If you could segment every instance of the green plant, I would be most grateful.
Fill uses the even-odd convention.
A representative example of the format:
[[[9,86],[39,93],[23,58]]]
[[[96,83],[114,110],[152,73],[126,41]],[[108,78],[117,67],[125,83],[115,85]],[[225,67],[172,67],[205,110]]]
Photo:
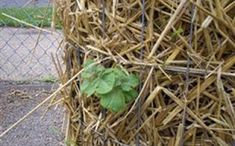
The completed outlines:
[[[180,34],[184,32],[184,29],[180,27],[172,33],[171,37],[174,39],[176,39]]]
[[[58,81],[58,79],[53,75],[49,75],[51,74],[47,75],[46,75],[42,77],[40,81],[48,83],[54,83]]]
[[[76,141],[71,139],[68,139],[64,141],[65,145],[68,146],[78,146],[78,144],[76,144]]]
[[[118,112],[124,110],[128,103],[129,103],[134,100],[137,96],[138,94],[136,90],[134,89],[138,86],[139,82],[139,77],[133,74],[127,74],[126,70],[115,67],[116,68],[106,68],[101,65],[94,65],[94,61],[90,60],[89,60],[85,62],[84,66],[84,70],[81,76],[82,81],[81,86],[81,91],[82,93],[87,95],[88,97],[94,95],[99,98],[100,98],[100,102],[101,106],[113,112]]]

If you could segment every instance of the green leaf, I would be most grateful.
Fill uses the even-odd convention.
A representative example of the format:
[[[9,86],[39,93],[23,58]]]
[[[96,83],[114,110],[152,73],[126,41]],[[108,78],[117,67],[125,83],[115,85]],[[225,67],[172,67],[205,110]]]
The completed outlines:
[[[103,74],[103,76],[101,76],[101,77],[98,81],[98,86],[96,90],[97,93],[100,94],[105,94],[109,92],[113,89],[115,82],[115,75],[112,73],[108,73],[110,74]]]
[[[85,80],[82,82],[81,87],[81,92],[87,94],[88,97],[94,94],[97,86],[97,79],[91,82],[86,80]]]
[[[129,91],[136,87],[137,85],[138,87],[139,81],[139,80],[137,76],[133,74],[132,74],[127,77],[126,78],[124,82],[123,82],[121,86],[124,91]]]
[[[90,79],[93,75],[94,77],[94,72],[91,70],[85,70],[81,73],[81,77],[84,79],[87,78],[85,79]]]
[[[129,75],[128,79],[128,83],[130,86],[134,88],[138,86],[139,82],[140,82],[138,76],[137,76],[133,74]]]
[[[128,91],[132,90],[132,86],[127,82],[125,82],[121,84],[121,87],[123,91]]]
[[[127,104],[135,99],[136,99],[137,95],[138,97],[138,92],[135,90],[133,89],[127,92],[124,92],[125,100],[125,101]]]
[[[134,100],[138,95],[137,91],[134,88],[138,86],[139,82],[140,82],[138,76],[131,74],[126,73],[125,69],[113,68],[105,68],[101,65],[90,65],[95,62],[91,60],[87,60],[84,64],[84,71],[81,76],[81,78],[83,81],[81,85],[81,92],[87,94],[87,96],[95,95],[96,97],[100,98],[100,105],[114,112],[118,112],[124,109],[128,103]]]
[[[89,59],[87,59],[83,65],[83,67],[87,67],[92,64],[95,63],[93,60]]]
[[[178,37],[183,31],[184,33],[184,29],[180,27],[177,29],[177,30],[172,33],[171,37],[174,38]]]
[[[113,71],[116,75],[117,76],[123,78],[124,78],[128,75],[126,73],[121,70],[117,68],[114,68]]]
[[[85,93],[85,91],[89,86],[90,82],[88,80],[84,80],[81,84],[80,89],[82,93]]]
[[[84,64],[84,70],[81,75],[81,76],[84,80],[85,78],[87,79],[91,79],[93,77],[97,77],[103,72],[105,68],[103,66],[99,65],[90,65],[94,63],[94,61],[92,60],[87,60]]]
[[[124,80],[128,80],[125,78],[127,78],[127,74],[121,70],[117,68],[115,68],[114,67],[113,72],[115,75],[116,83],[115,81],[115,86],[124,85],[122,84],[126,81]]]
[[[99,66],[95,66],[94,70],[98,73],[101,73],[105,71],[105,68],[101,65],[97,65]]]
[[[108,74],[114,72],[114,69],[112,68],[107,68],[106,70],[105,68],[104,74]]]
[[[103,94],[100,101],[101,106],[114,112],[118,112],[123,110],[124,109],[126,105],[125,102],[125,98],[121,89],[119,88],[115,88],[113,91],[106,94]]]

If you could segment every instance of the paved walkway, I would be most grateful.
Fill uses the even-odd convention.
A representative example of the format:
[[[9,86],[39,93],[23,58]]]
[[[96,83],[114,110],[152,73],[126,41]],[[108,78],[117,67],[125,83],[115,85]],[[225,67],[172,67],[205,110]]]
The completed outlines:
[[[0,79],[9,80],[24,80],[39,79],[43,77],[51,74],[56,75],[54,64],[52,63],[51,54],[59,54],[61,57],[62,51],[58,47],[61,40],[62,36],[60,32],[53,33],[53,34],[45,32],[39,33],[39,31],[34,29],[28,28],[18,28],[2,27],[0,30]],[[38,45],[36,43],[38,39]]]

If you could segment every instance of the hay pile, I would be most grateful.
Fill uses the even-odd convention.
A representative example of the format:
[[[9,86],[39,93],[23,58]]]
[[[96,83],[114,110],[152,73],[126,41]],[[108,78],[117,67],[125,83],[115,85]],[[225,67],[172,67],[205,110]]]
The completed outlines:
[[[235,21],[235,0],[215,0],[211,1],[197,0],[146,0],[143,8],[142,0],[57,0],[57,11],[63,24],[64,44],[66,70],[64,74],[60,74],[64,83],[83,69],[82,65],[87,58],[95,60],[107,68],[120,65],[131,73],[136,73],[141,79],[141,84],[138,90],[139,96],[122,112],[115,113],[104,109],[100,106],[98,97],[87,97],[80,93],[79,85],[82,81],[79,76],[63,93],[69,113],[67,118],[69,119],[68,125],[67,138],[69,145],[160,145],[230,145],[235,139]]]

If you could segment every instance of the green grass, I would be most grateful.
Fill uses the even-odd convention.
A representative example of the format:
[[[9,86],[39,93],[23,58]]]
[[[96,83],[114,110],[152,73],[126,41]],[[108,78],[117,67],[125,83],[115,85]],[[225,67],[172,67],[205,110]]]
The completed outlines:
[[[0,26],[20,27],[27,27],[27,26],[21,23],[2,15],[2,13],[5,13],[18,19],[34,25],[36,26],[43,27],[49,27],[51,26],[52,12],[52,8],[50,7],[28,7],[26,8],[0,8]],[[56,26],[57,28],[60,27],[58,23]]]
[[[58,78],[52,75],[47,75],[43,76],[40,80],[40,81],[48,83],[54,83],[58,81]]]

